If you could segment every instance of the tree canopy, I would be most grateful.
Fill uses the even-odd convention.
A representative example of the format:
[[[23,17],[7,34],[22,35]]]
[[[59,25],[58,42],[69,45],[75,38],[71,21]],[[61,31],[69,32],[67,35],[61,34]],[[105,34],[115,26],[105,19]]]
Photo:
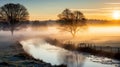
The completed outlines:
[[[11,25],[13,25],[19,22],[25,21],[28,20],[29,14],[27,10],[23,5],[19,4],[8,3],[10,4],[6,4],[1,7],[0,8],[0,15],[1,19],[7,22]]]
[[[85,17],[82,12],[78,11],[76,11],[72,12],[71,10],[67,9],[65,9],[62,13],[58,15],[59,19],[59,22],[64,24],[68,24],[72,25],[70,24],[77,23],[75,24],[79,23],[84,24],[86,19],[85,18]]]

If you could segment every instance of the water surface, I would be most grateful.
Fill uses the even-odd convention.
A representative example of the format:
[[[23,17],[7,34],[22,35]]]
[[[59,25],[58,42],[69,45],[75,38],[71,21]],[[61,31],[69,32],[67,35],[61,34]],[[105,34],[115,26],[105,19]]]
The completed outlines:
[[[35,58],[38,59],[42,60],[48,63],[51,63],[53,65],[57,65],[64,64],[68,66],[69,67],[112,67],[119,66],[119,64],[120,62],[116,60],[111,59],[103,57],[99,57],[91,55],[81,53],[69,51],[59,47],[54,46],[46,42],[45,40],[41,39],[32,39],[28,40],[25,40],[20,42],[22,45],[24,50],[29,54]]]

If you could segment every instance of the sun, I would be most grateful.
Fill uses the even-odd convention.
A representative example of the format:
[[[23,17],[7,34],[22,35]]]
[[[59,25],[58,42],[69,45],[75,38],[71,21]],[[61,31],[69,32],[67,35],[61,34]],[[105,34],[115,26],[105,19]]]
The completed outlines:
[[[116,10],[114,11],[113,12],[113,19],[118,20],[120,19],[120,11]]]

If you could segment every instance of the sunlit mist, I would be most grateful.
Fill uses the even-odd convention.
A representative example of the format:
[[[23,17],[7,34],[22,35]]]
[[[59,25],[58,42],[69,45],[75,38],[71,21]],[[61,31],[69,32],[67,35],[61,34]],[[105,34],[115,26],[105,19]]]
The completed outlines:
[[[120,18],[120,11],[119,10],[115,10],[114,12],[113,10],[113,17],[115,20],[119,20]]]

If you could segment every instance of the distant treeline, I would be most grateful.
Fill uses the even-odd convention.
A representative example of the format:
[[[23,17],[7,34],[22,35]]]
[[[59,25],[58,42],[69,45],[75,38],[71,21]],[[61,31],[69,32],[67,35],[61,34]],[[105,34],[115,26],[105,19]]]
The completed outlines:
[[[54,24],[56,24],[56,20],[52,20],[40,21],[37,20],[33,21],[27,21],[21,22],[21,25],[26,25],[39,26],[44,26]],[[90,19],[86,21],[88,22],[86,23],[91,24],[101,24],[110,22],[111,21],[104,20]],[[8,22],[2,21],[0,21],[0,28],[3,27],[9,27],[9,26]]]
[[[50,21],[27,21],[21,22],[18,26],[17,24],[15,28],[18,28],[16,30],[19,28],[24,28],[30,26],[46,26],[56,24],[56,21],[48,20]],[[9,30],[10,26],[11,27],[8,22],[2,21],[0,21],[0,30]]]

